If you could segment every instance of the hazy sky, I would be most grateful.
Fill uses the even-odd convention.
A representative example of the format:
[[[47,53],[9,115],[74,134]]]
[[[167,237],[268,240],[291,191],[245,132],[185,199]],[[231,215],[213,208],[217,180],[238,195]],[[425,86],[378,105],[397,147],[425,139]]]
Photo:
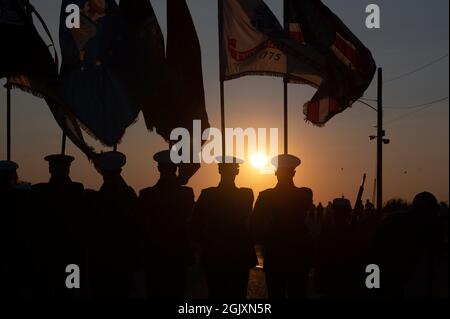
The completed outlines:
[[[325,201],[344,195],[354,200],[363,172],[368,174],[365,197],[371,199],[376,166],[376,142],[369,142],[369,136],[375,133],[376,113],[365,106],[358,104],[330,121],[324,128],[318,128],[304,122],[301,107],[315,92],[306,86],[291,85],[289,89],[290,115],[290,152],[301,157],[303,163],[296,176],[296,184],[313,188],[316,202]],[[378,66],[383,67],[386,79],[408,72],[448,53],[449,49],[449,0],[374,0],[326,0],[325,2],[372,51]],[[441,200],[448,200],[449,170],[449,103],[445,101],[428,109],[387,125],[387,135],[392,141],[385,149],[385,199],[400,197],[410,200],[416,193],[426,190],[433,192]],[[19,174],[23,180],[35,183],[48,179],[47,164],[42,158],[47,154],[60,152],[61,133],[44,101],[19,91],[13,91],[13,159],[20,164]],[[276,78],[264,77],[247,77],[226,83],[227,127],[278,127],[282,133],[282,81]],[[217,19],[217,0],[188,0],[202,46],[203,67],[208,112],[212,126],[219,127],[219,103]],[[441,62],[402,80],[386,84],[384,90],[386,106],[404,106],[417,105],[448,96],[449,80],[449,63],[447,58]],[[128,130],[119,149],[128,155],[128,163],[124,170],[125,178],[137,191],[155,183],[157,176],[152,154],[166,147],[164,142],[154,133],[148,133],[141,116],[139,122]],[[77,158],[73,165],[72,178],[83,183],[88,187],[96,189],[101,183],[101,178],[80,152],[69,143],[68,152]],[[272,187],[276,181],[274,176],[261,175],[247,163],[242,169],[237,181],[240,186],[252,187],[256,194],[264,188]],[[30,0],[46,21],[55,39],[57,39],[61,1],[47,0]],[[218,184],[217,168],[212,165],[203,167],[190,183],[198,196],[200,189]],[[381,8],[382,27],[378,30],[365,28],[365,7],[371,3],[377,3]],[[166,31],[165,0],[151,0],[162,28]],[[0,123],[0,158],[6,158],[6,124],[3,119]],[[401,116],[409,114],[411,110],[386,109],[385,115],[386,123]],[[282,0],[265,0],[277,16],[282,19]],[[5,119],[5,89],[0,91],[0,118]],[[365,96],[373,99],[376,95],[375,80]]]

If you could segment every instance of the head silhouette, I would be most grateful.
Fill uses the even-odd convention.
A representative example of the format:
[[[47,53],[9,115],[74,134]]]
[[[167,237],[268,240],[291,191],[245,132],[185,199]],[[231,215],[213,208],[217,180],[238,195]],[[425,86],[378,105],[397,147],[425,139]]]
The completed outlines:
[[[70,164],[58,163],[54,163],[49,165],[49,172],[52,178],[61,179],[63,179],[69,177],[70,173]]]
[[[161,177],[176,177],[177,169],[178,171],[178,166],[174,164],[168,163],[159,163],[158,166],[158,170],[160,174]]]
[[[416,195],[413,201],[413,211],[419,214],[423,215],[427,217],[433,217],[437,215],[439,209],[439,205],[437,200],[435,196],[432,194],[428,192],[424,192]]]
[[[275,174],[278,181],[278,185],[283,186],[290,186],[294,184],[293,179],[296,173],[296,168],[301,164],[301,160],[296,156],[287,154],[283,154],[276,157],[272,159],[272,163],[277,169]]]
[[[17,170],[18,166],[16,163],[9,161],[0,161],[0,188],[3,190],[12,189],[13,185],[17,183]]]
[[[115,183],[116,181],[121,179],[121,175],[122,169],[101,169],[97,170],[99,171],[103,178],[104,184],[108,184]]]
[[[352,207],[350,201],[347,199],[343,198],[339,198],[334,200],[332,205],[333,213],[333,218],[335,222],[335,224],[340,225],[344,224],[348,222],[351,216],[352,211]]]
[[[175,152],[167,150],[163,151],[159,152],[154,155],[153,158],[158,164],[158,169],[161,178],[174,177],[176,177],[177,171],[179,166],[172,161],[172,156],[173,156]]]
[[[218,165],[218,171],[221,177],[220,185],[225,186],[231,186],[229,187],[235,186],[235,180],[240,171],[240,164],[244,163],[244,161],[240,159],[230,156],[226,156],[224,157],[220,156],[216,158]]]
[[[113,183],[116,181],[121,180],[121,176],[122,168],[126,163],[126,156],[119,152],[115,151],[113,152],[108,152],[100,154],[98,158],[96,159],[95,166],[97,170],[102,176],[105,184]]]
[[[282,167],[278,168],[275,174],[277,178],[279,184],[285,185],[289,184],[293,184],[293,179],[296,173],[296,170],[291,168],[283,167],[284,168],[280,168]]]
[[[221,177],[221,183],[227,185],[233,185],[237,176],[239,173],[239,164],[234,164],[220,163],[218,166],[218,170]]]
[[[45,158],[49,165],[49,172],[53,180],[65,180],[69,178],[71,163],[73,162],[74,158],[70,156],[62,155],[56,154],[58,155],[50,155],[46,157]]]

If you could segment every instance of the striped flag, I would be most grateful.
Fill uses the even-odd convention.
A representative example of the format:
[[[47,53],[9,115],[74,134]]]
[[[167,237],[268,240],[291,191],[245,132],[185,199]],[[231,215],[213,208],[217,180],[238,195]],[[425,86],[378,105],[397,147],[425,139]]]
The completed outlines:
[[[362,96],[370,84],[376,71],[376,64],[370,52],[363,44],[345,25],[334,13],[319,0],[285,0],[287,26],[289,34],[299,46],[312,46],[324,56],[326,63],[324,67],[323,80],[312,100],[304,105],[304,110],[307,120],[317,125],[323,125],[334,116],[349,107]],[[290,82],[297,82],[293,78]]]

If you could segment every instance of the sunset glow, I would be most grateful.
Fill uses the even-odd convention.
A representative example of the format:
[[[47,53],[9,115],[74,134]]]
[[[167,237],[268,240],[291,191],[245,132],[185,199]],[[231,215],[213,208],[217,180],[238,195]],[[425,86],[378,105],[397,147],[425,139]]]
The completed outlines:
[[[251,165],[255,168],[259,169],[263,169],[267,164],[268,162],[268,158],[266,155],[259,153],[258,153],[251,156],[250,161]]]

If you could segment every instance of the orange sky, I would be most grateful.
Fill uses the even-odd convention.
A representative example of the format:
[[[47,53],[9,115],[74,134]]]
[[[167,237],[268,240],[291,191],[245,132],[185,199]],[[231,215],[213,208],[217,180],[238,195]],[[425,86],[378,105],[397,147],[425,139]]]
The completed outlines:
[[[344,195],[354,201],[363,173],[368,173],[365,198],[372,198],[375,163],[376,144],[367,138],[375,133],[376,113],[359,104],[330,121],[323,129],[304,123],[300,106],[312,96],[315,91],[305,86],[291,85],[289,90],[290,118],[290,152],[300,157],[303,162],[295,178],[298,185],[312,187],[316,202],[325,202]],[[425,0],[378,1],[383,15],[381,30],[369,31],[364,27],[365,3],[355,0],[349,0],[344,7],[341,0],[323,1],[339,15],[372,51],[379,66],[383,66],[386,78],[401,74],[424,64],[448,52],[448,0],[435,0],[432,7]],[[440,200],[448,200],[449,173],[448,169],[449,139],[448,100],[423,112],[415,114],[386,127],[387,135],[393,142],[385,148],[385,201],[396,196],[411,200],[414,194],[426,190],[433,192]],[[19,173],[23,180],[35,183],[48,180],[47,163],[42,159],[46,154],[60,152],[61,133],[43,101],[28,94],[13,91],[13,159],[20,164]],[[282,136],[282,80],[273,78],[261,77],[248,77],[226,83],[227,127],[278,127]],[[207,108],[212,126],[219,127],[219,100],[216,1],[200,1],[188,1],[202,45]],[[125,178],[136,191],[155,183],[157,176],[152,154],[166,147],[162,139],[147,132],[141,116],[139,122],[128,130],[119,149],[128,155],[128,163],[124,171]],[[448,58],[441,63],[384,88],[386,105],[415,105],[448,95]],[[73,179],[84,183],[88,187],[97,189],[102,181],[83,155],[69,143],[67,152],[77,157],[72,170]],[[254,188],[255,193],[274,185],[276,181],[275,176],[261,175],[247,163],[242,168],[237,185]],[[32,1],[48,23],[52,33],[57,39],[59,1]],[[218,183],[217,169],[214,164],[203,167],[190,183],[198,196],[201,189]],[[5,158],[5,91],[0,89],[0,158]],[[152,1],[163,29],[165,31],[164,1]],[[386,122],[409,112],[407,110],[386,110]],[[268,0],[267,3],[281,19],[282,1]],[[375,85],[366,92],[367,97],[375,97]],[[411,6],[412,10],[404,11],[404,6]]]

